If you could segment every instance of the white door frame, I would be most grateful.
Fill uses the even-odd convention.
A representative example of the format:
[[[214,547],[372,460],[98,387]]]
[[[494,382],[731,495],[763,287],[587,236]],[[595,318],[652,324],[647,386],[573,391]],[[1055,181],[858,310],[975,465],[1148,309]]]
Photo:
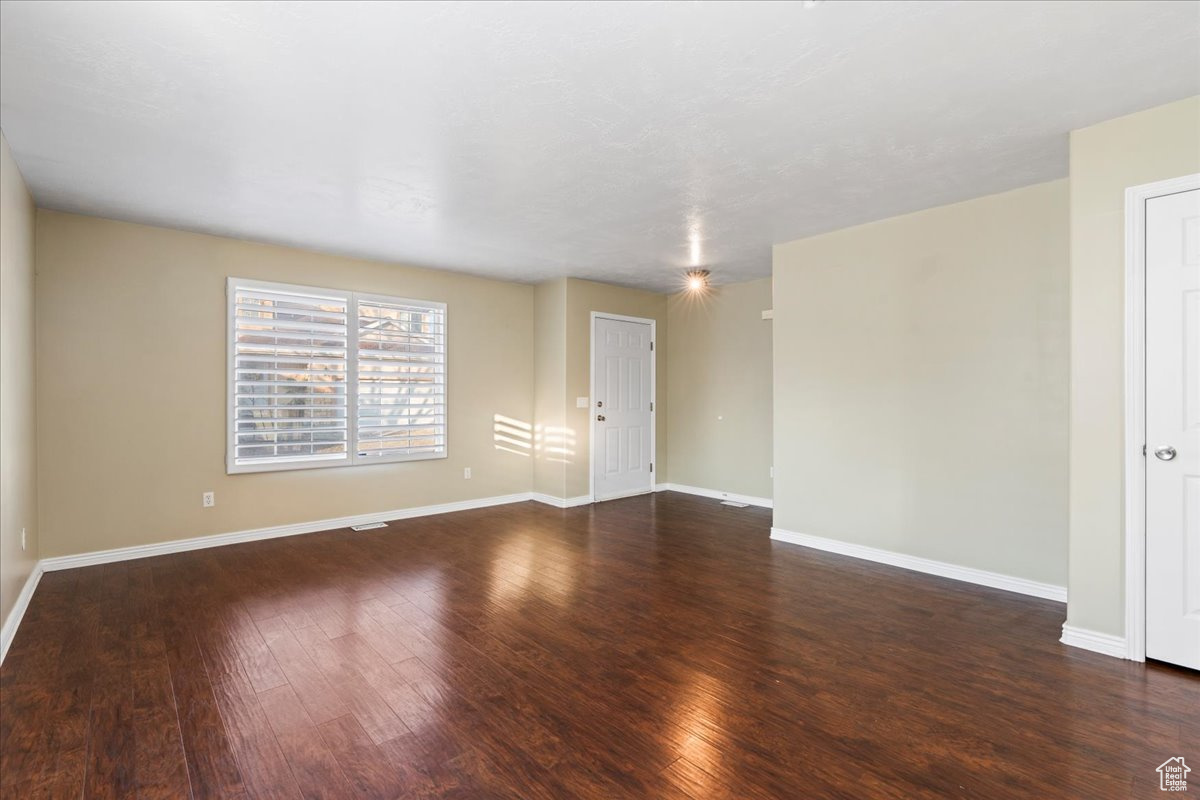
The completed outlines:
[[[594,390],[595,364],[595,334],[596,322],[599,318],[636,323],[649,324],[651,332],[651,365],[650,397],[651,407],[650,456],[652,464],[657,464],[656,451],[656,419],[657,411],[656,370],[657,349],[656,320],[603,312],[591,311],[589,323],[589,378],[588,411],[589,418],[588,433],[589,493],[590,502],[596,502],[595,489],[595,463],[594,452],[596,415]],[[649,492],[653,492],[658,481],[656,472],[652,472]]]
[[[1145,369],[1145,275],[1145,208],[1147,199],[1200,189],[1200,173],[1128,188],[1125,192],[1126,249],[1125,264],[1125,470],[1125,621],[1126,659],[1145,662],[1146,636],[1146,460],[1143,449],[1146,444]]]

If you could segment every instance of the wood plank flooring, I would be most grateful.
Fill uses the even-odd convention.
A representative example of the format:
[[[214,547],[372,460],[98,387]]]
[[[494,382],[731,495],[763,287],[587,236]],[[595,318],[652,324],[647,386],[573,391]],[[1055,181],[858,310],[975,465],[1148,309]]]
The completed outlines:
[[[1200,677],[1188,671],[1109,659],[1058,644],[1064,606],[769,541],[769,511],[722,507],[713,500],[663,493],[563,511],[531,503],[403,521],[370,532],[335,531],[45,574],[0,674],[0,793],[3,797],[276,798],[738,798],[1117,798],[1158,796],[1157,765],[1182,754],[1200,775]]]

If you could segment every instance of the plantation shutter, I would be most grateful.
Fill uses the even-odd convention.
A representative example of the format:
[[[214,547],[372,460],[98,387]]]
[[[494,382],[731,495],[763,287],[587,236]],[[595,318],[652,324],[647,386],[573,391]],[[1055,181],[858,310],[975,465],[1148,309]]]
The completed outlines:
[[[311,462],[349,461],[348,326],[351,298],[345,293],[230,279],[231,436],[228,468],[230,472],[301,467]]]
[[[357,406],[356,456],[359,463],[444,457],[446,447],[446,306],[439,303],[361,296],[356,298],[357,336],[356,370]]]

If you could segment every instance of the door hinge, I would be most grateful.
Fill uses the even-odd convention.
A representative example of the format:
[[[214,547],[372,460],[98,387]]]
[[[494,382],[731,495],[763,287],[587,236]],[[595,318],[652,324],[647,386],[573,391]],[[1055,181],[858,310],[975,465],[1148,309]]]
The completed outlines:
[[[652,340],[650,343],[650,350],[653,351],[655,346],[655,344]]]
[[[654,403],[652,400],[649,405],[649,409],[652,413],[654,410]]]
[[[1142,453],[1143,457],[1146,457],[1147,453],[1147,445],[1143,443]]]
[[[654,470],[654,466],[652,461],[649,466],[650,466],[650,471],[652,474]]]

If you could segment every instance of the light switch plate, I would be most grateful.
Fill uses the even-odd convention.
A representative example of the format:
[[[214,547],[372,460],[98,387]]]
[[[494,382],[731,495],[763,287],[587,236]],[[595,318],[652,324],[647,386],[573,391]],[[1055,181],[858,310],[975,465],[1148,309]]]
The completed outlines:
[[[576,408],[588,408],[589,404],[589,397],[576,397]]]

